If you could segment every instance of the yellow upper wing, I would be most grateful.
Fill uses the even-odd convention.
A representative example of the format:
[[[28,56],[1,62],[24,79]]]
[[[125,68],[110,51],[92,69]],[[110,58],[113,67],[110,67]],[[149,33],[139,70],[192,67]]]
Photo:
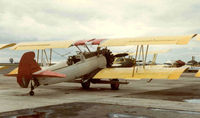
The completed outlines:
[[[15,43],[12,43],[8,44],[0,44],[0,49],[2,49],[14,46],[15,45],[17,44]]]
[[[40,49],[55,48],[67,48],[73,44],[73,41],[69,40],[65,41],[54,41],[38,42],[32,42],[20,43],[11,48],[11,49],[16,50],[31,50]]]
[[[107,68],[103,69],[99,72],[92,78],[94,78],[99,79],[97,78],[114,79],[147,79],[178,79],[183,72],[187,67],[177,68],[161,68],[150,66],[145,67],[145,69],[144,70],[142,66],[135,68],[134,76],[132,76],[133,70],[133,68]]]
[[[199,39],[200,41],[200,35],[199,34],[196,36],[198,41]]]
[[[198,35],[196,34],[192,35],[184,36],[164,36],[150,37],[146,37],[130,38],[125,38],[113,39],[109,39],[104,41],[99,45],[102,46],[120,46],[137,45],[153,45],[170,44],[174,44],[181,45],[186,44],[190,41],[189,40],[196,36]]]
[[[103,40],[103,42],[99,45],[102,46],[120,46],[135,45],[156,44],[187,44],[191,38],[195,37],[197,35],[189,35],[187,36],[160,36],[156,37],[132,38],[123,38],[115,39]],[[16,50],[31,50],[38,49],[55,48],[67,48],[72,45],[75,41],[69,40],[65,40],[67,41],[53,41],[35,42],[28,42],[20,43],[11,48],[11,49]]]

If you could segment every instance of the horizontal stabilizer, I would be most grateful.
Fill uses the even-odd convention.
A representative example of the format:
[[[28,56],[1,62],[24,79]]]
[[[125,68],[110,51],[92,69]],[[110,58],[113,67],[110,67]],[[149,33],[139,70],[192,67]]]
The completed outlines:
[[[63,74],[51,71],[47,70],[36,74],[33,74],[34,77],[52,77],[65,78],[66,76],[67,75]]]
[[[150,66],[145,67],[145,69],[141,66],[139,66],[135,68],[135,71],[133,75],[133,67],[129,68],[106,68],[97,73],[93,78],[100,79],[98,78],[109,79],[131,79],[129,80],[136,79],[178,79],[180,76],[184,71],[187,67],[177,68],[166,68],[162,67]]]
[[[7,66],[0,66],[0,70],[7,69],[9,67]]]
[[[56,77],[63,78],[67,76],[64,74],[62,74],[55,72],[47,70],[48,71],[44,71],[36,74],[33,74],[34,77]],[[18,68],[15,68],[15,69],[10,72],[10,73],[4,75],[7,76],[15,76],[15,78],[18,74]]]
[[[18,67],[12,70],[12,71],[7,74],[4,75],[6,76],[12,76],[16,77],[18,74]]]

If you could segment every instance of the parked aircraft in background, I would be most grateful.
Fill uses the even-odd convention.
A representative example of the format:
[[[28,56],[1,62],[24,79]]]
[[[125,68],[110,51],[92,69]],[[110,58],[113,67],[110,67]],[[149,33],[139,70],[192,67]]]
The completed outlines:
[[[197,73],[196,72],[195,77],[200,77],[200,68]],[[198,37],[197,40],[200,41],[200,37],[199,39],[200,36],[198,35],[196,36]]]
[[[7,44],[0,44],[0,50],[3,49],[11,47],[17,44],[15,43],[11,43]],[[8,66],[0,66],[0,70],[8,68]]]
[[[127,67],[131,67],[133,66],[133,62],[134,58],[133,56],[137,55],[136,54],[135,52],[126,52],[122,53],[114,53],[115,57],[116,57],[113,63],[115,67],[116,66]],[[165,53],[171,50],[169,49],[164,49],[166,50],[149,51],[148,53],[149,55],[153,55],[153,57],[151,61],[147,62],[145,62],[145,65],[156,65],[156,60],[159,52],[160,53]],[[139,66],[139,65],[143,65],[142,55],[141,52],[142,54],[142,50],[140,47],[138,59],[136,62],[136,65]]]

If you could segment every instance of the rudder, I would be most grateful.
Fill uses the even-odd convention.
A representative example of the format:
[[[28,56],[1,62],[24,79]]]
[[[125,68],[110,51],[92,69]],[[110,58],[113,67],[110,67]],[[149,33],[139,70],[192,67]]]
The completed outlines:
[[[18,69],[17,81],[19,85],[23,88],[27,88],[31,79],[32,79],[32,73],[36,72],[42,69],[40,67],[34,59],[35,57],[35,53],[31,51],[32,52],[27,52],[22,55],[24,56],[22,56],[19,64]]]

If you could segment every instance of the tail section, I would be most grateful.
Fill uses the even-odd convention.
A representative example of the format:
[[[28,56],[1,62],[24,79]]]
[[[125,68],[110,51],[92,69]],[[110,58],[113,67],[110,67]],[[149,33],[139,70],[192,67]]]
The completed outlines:
[[[25,53],[24,53],[20,61],[18,68],[17,81],[19,85],[23,88],[27,88],[30,81],[33,78],[32,73],[33,73],[42,69],[40,67],[34,59],[35,57],[35,53],[33,52],[27,52]]]
[[[34,59],[35,55],[35,53],[33,52],[27,52],[25,53],[24,53],[20,61],[18,68],[15,68],[14,70],[4,76],[13,76],[17,77],[17,81],[19,85],[23,88],[27,88],[31,79],[33,78],[42,77],[49,77],[64,78],[67,76],[64,74],[59,73],[48,70],[40,71],[41,69],[40,67]],[[38,71],[39,71],[41,72],[38,73],[34,73]]]

